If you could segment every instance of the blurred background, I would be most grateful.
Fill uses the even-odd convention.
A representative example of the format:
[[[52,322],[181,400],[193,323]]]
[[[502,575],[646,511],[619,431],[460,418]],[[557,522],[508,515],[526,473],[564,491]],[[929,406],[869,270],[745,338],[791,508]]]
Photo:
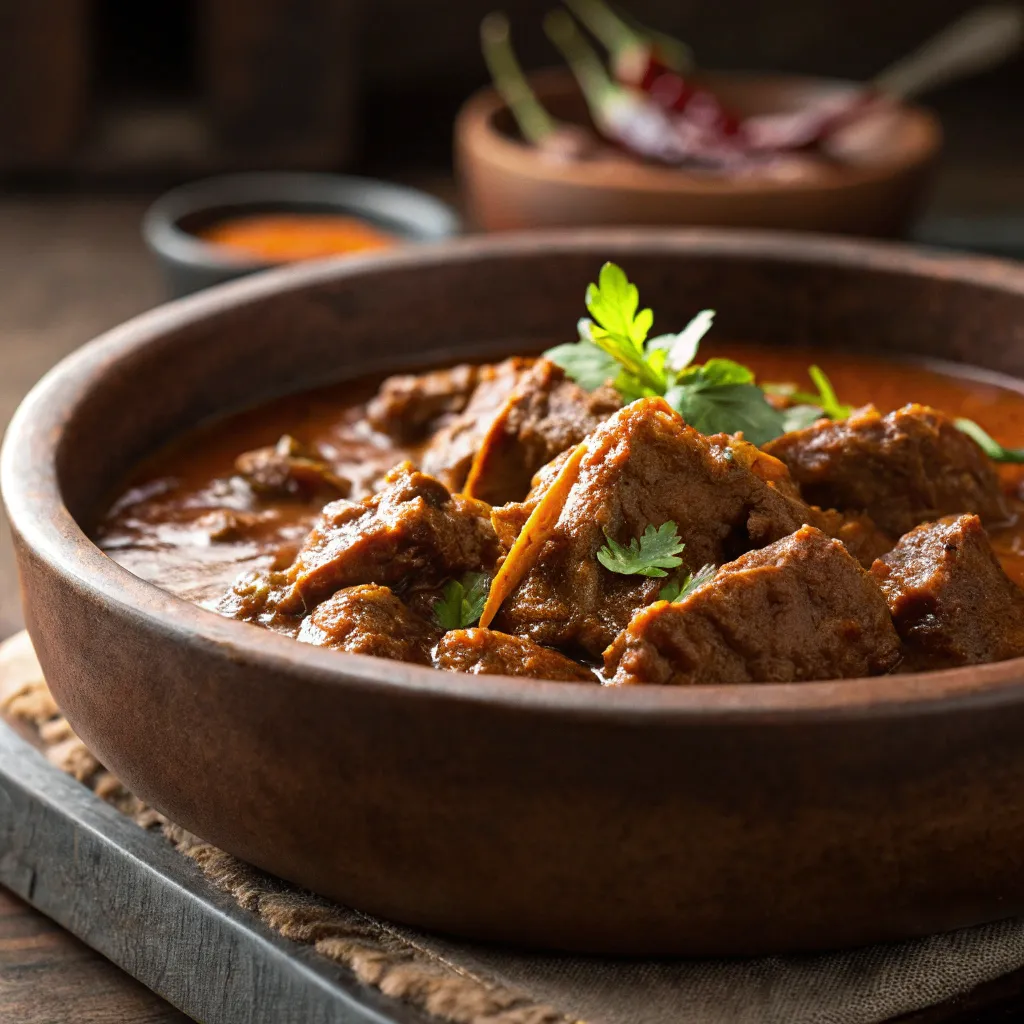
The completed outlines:
[[[142,214],[155,197],[171,186],[221,172],[281,169],[353,173],[411,184],[459,208],[462,199],[452,165],[453,122],[460,105],[489,79],[480,53],[479,24],[493,0],[447,0],[442,4],[385,0],[0,0],[0,423],[5,423],[26,389],[62,355],[102,330],[166,298],[165,284],[139,233]],[[972,5],[958,0],[632,0],[628,9],[637,19],[688,42],[704,67],[866,79],[961,15]],[[924,102],[941,118],[946,143],[915,238],[1012,256],[1024,254],[1024,58],[1017,54],[997,68],[930,93]],[[554,0],[505,0],[517,52],[527,69],[561,63],[541,24]],[[0,538],[0,636],[17,628],[20,618],[6,535]]]
[[[488,80],[479,49],[478,26],[493,0],[448,0],[442,6],[399,0],[26,0],[1,0],[0,11],[0,167],[7,188],[120,188],[153,184],[229,169],[273,168],[346,169],[402,176],[444,175],[450,163],[452,118],[467,94]],[[793,72],[864,80],[971,8],[959,0],[637,0],[628,7],[638,19],[687,41],[705,67]],[[944,117],[949,163],[937,197],[968,213],[1016,200],[1024,133],[1024,58],[1017,57],[992,72],[933,93],[927,102]],[[540,25],[552,0],[510,0],[502,5],[512,22],[517,51],[527,68],[560,62]],[[972,194],[970,173],[984,162],[987,187]]]

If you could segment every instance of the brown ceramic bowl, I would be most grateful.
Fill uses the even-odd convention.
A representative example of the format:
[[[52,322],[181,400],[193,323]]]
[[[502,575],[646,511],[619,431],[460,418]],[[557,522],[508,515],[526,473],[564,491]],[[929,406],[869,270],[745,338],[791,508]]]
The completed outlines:
[[[491,88],[473,95],[459,114],[455,128],[456,159],[468,217],[480,227],[492,231],[526,228],[603,225],[688,225],[783,229],[894,237],[905,232],[919,208],[941,144],[941,131],[936,118],[918,107],[900,107],[888,117],[848,132],[843,144],[852,161],[807,177],[773,180],[762,177],[724,177],[640,163],[617,156],[574,162],[556,161],[521,142],[505,104]],[[705,75],[706,81],[728,105],[746,115],[794,110],[822,98],[855,88],[853,83],[803,77],[726,73]],[[546,71],[531,77],[543,105],[566,122],[589,123],[582,98],[568,71]]]
[[[27,625],[56,698],[85,742],[132,790],[193,832],[272,872],[379,915],[454,934],[531,946],[628,954],[725,954],[837,947],[935,932],[1024,912],[1024,660],[930,674],[803,684],[621,689],[458,674],[315,648],[191,606],[128,574],[91,543],[87,532],[120,478],[140,457],[199,421],[289,391],[360,374],[565,340],[576,319],[585,286],[605,258],[621,262],[665,322],[682,322],[702,305],[720,309],[720,335],[772,345],[815,343],[892,355],[941,357],[1024,378],[1024,267],[839,240],[718,232],[604,232],[468,239],[437,248],[276,271],[159,308],[105,335],[62,362],[26,399],[9,429],[2,458],[2,487],[15,535]]]

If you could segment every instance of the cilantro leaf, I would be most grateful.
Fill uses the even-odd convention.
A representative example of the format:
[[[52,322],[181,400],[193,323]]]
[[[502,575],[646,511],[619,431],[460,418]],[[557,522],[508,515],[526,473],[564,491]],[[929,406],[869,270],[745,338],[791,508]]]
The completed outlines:
[[[682,561],[679,555],[686,545],[679,538],[676,523],[670,520],[656,528],[650,523],[639,539],[633,537],[627,545],[622,545],[606,534],[607,545],[598,550],[596,557],[603,566],[613,572],[624,575],[642,575],[648,577],[664,577],[668,575],[666,570],[677,568]]]
[[[681,375],[679,379],[680,384],[698,385],[702,387],[723,387],[727,386],[753,384],[755,379],[751,370],[732,360],[721,358],[713,358],[701,365],[688,367]]]
[[[717,567],[710,563],[705,565],[695,573],[687,573],[681,580],[677,579],[672,580],[663,587],[659,593],[659,599],[675,603],[680,603],[698,589],[713,579],[717,572]]]
[[[606,263],[601,269],[597,283],[592,283],[586,291],[586,306],[592,317],[578,321],[579,343],[550,349],[547,355],[565,369],[568,375],[590,391],[610,378],[626,404],[647,396],[661,396],[696,429],[705,434],[742,432],[750,443],[761,445],[786,431],[782,414],[768,403],[751,370],[730,359],[713,358],[701,365],[693,363],[701,341],[714,322],[714,310],[701,310],[681,332],[647,339],[654,320],[650,309],[640,309],[638,290],[616,264]]]
[[[442,589],[442,596],[433,605],[433,616],[438,626],[445,630],[464,629],[475,625],[479,620],[486,602],[491,581],[487,574],[470,572],[465,574],[461,581],[449,580]]]
[[[595,321],[608,333],[629,341],[639,353],[653,322],[653,313],[649,308],[638,312],[639,300],[637,287],[628,280],[623,270],[614,263],[606,262],[600,270],[598,282],[589,284],[586,292],[585,304]]]
[[[997,462],[1006,463],[1024,463],[1024,449],[1018,448],[1006,448],[996,441],[974,421],[964,418],[954,419],[954,425],[960,430],[974,440],[990,459]]]
[[[798,431],[806,428],[826,416],[824,412],[818,405],[802,404],[796,404],[782,410],[783,428],[784,432]]]
[[[720,384],[700,374],[692,374],[683,382],[670,389],[665,396],[667,402],[694,428],[704,434],[743,432],[745,439],[758,447],[781,435],[784,431],[783,414],[768,403],[762,390],[752,383]]]
[[[614,358],[592,343],[582,340],[576,343],[569,343],[556,346],[545,353],[546,357],[564,370],[569,378],[575,381],[587,391],[593,391],[617,376],[620,366]]]
[[[639,386],[651,389],[651,393],[662,394],[667,383],[664,373],[658,363],[650,361],[643,347],[653,323],[653,313],[649,308],[638,311],[639,303],[638,291],[618,266],[609,262],[602,266],[597,283],[589,284],[585,297],[585,304],[593,319],[582,318],[577,325],[581,340],[592,343],[614,358]],[[664,356],[659,361],[663,366]]]
[[[783,411],[785,432],[806,428],[821,417],[836,420],[845,419],[851,415],[854,406],[839,402],[834,389],[827,375],[816,365],[811,365],[808,370],[808,374],[817,389],[816,393],[800,391],[797,385],[792,383],[764,384],[763,389],[765,393],[782,396],[795,404]]]
[[[715,310],[705,309],[696,314],[685,328],[677,334],[661,335],[647,342],[647,352],[665,352],[664,365],[677,374],[691,364],[696,356],[699,345],[712,326],[715,314]]]

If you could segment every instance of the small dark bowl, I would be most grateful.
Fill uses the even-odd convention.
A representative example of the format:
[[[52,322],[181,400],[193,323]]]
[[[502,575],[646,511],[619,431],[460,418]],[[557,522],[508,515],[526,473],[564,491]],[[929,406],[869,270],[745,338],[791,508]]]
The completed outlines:
[[[262,213],[341,213],[362,219],[400,239],[414,243],[442,241],[460,233],[459,216],[444,202],[418,190],[374,179],[336,175],[279,172],[275,173],[246,173],[209,178],[175,188],[157,199],[144,214],[142,231],[146,243],[159,260],[174,298],[281,264],[277,262],[252,258],[199,238],[196,232],[232,217]]]
[[[585,286],[605,259],[621,262],[664,323],[680,322],[704,305],[719,309],[721,336],[774,346],[814,344],[863,352],[974,363],[1024,390],[1024,267],[860,242],[755,233],[602,230],[468,239],[428,249],[283,269],[154,310],[75,352],[36,386],[11,422],[0,471],[18,559],[27,626],[55,697],[81,739],[132,791],[193,832],[257,866],[374,914],[453,934],[531,946],[621,954],[745,954],[847,946],[937,932],[1024,913],[1024,659],[941,672],[794,684],[621,688],[461,674],[314,647],[196,607],[134,576],[100,551],[87,534],[129,466],[198,422],[285,392],[367,374],[550,344],[573,327]]]

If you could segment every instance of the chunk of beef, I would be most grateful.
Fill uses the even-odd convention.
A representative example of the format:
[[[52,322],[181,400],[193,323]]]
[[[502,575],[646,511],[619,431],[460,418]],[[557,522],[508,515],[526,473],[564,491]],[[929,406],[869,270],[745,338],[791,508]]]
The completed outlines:
[[[801,431],[788,433],[764,446],[764,450],[786,462],[806,501],[825,508],[867,513],[881,529],[896,538],[920,523],[953,513],[975,513],[991,524],[1011,518],[1009,503],[1001,491],[995,469],[976,443],[955,427],[947,416],[926,406],[910,405],[882,417],[872,406],[861,409],[844,421],[821,421]]]
[[[283,435],[275,445],[242,453],[235,461],[235,470],[247,482],[254,493],[261,497],[276,499],[294,499],[306,501],[319,498],[324,501],[349,495],[350,482],[334,472],[332,468],[314,452],[289,435]]]
[[[892,547],[893,538],[877,527],[873,521],[866,513],[840,512],[834,509],[822,509],[812,506],[812,514],[808,521],[809,525],[816,526],[829,536],[841,541],[850,553],[865,569],[869,569],[877,558]]]
[[[606,535],[625,545],[648,527],[674,521],[686,546],[681,556],[688,569],[725,562],[747,550],[762,546],[797,530],[811,515],[806,505],[767,476],[787,473],[777,461],[759,453],[764,464],[757,473],[727,446],[715,444],[688,426],[662,399],[639,399],[607,420],[588,437],[577,475],[554,525],[538,549],[535,560],[506,599],[495,624],[506,632],[527,635],[540,644],[600,654],[625,626],[637,609],[655,600],[664,580],[614,574],[597,561],[596,553],[606,542]]]
[[[560,653],[541,646],[526,638],[514,636],[488,629],[475,628],[466,630],[454,630],[445,634],[438,644],[434,656],[436,667],[452,671],[492,675],[512,675],[559,681],[597,682],[590,670]]]
[[[531,479],[531,486],[525,498],[520,502],[512,502],[493,508],[491,516],[493,526],[503,546],[510,548],[544,493],[553,482],[572,453],[573,449],[567,449],[538,470]]]
[[[700,684],[785,682],[878,675],[892,670],[900,660],[900,646],[884,598],[869,574],[850,556],[842,543],[807,525],[791,535],[722,566],[714,578],[677,604],[659,602],[638,612],[605,654],[605,677],[614,685],[651,684],[689,685]]]
[[[302,620],[297,636],[299,641],[343,651],[423,664],[431,664],[431,651],[441,634],[439,629],[413,612],[387,587],[370,584],[343,589],[321,603]]]
[[[532,476],[552,459],[578,443],[603,420],[621,407],[621,399],[613,387],[603,387],[590,394],[567,378],[563,370],[547,359],[541,359],[521,377],[517,386],[491,422],[471,465],[465,484],[465,493],[495,505],[521,500],[528,493]]]
[[[452,418],[433,435],[422,451],[420,461],[423,471],[438,478],[454,492],[462,489],[475,455],[494,420],[522,378],[534,364],[535,360],[518,357],[513,357],[488,368],[489,372],[481,377],[461,413]]]
[[[905,668],[913,671],[997,661],[1024,655],[1024,594],[1003,572],[977,515],[962,515],[919,526],[902,537],[896,547],[877,561],[871,571],[886,598],[905,651]]]
[[[470,570],[492,571],[502,550],[490,522],[490,506],[452,493],[440,482],[418,471],[408,461],[394,468],[386,477],[383,491],[358,503],[340,499],[325,506],[290,568],[265,578],[243,577],[221,605],[223,613],[271,624],[282,617],[301,615],[340,589],[366,583],[394,586],[402,595],[418,588],[427,589]]]
[[[494,376],[494,366],[462,364],[450,368],[412,375],[398,375],[387,378],[367,407],[367,419],[374,428],[405,444],[421,441],[450,418],[463,411],[478,384]]]

